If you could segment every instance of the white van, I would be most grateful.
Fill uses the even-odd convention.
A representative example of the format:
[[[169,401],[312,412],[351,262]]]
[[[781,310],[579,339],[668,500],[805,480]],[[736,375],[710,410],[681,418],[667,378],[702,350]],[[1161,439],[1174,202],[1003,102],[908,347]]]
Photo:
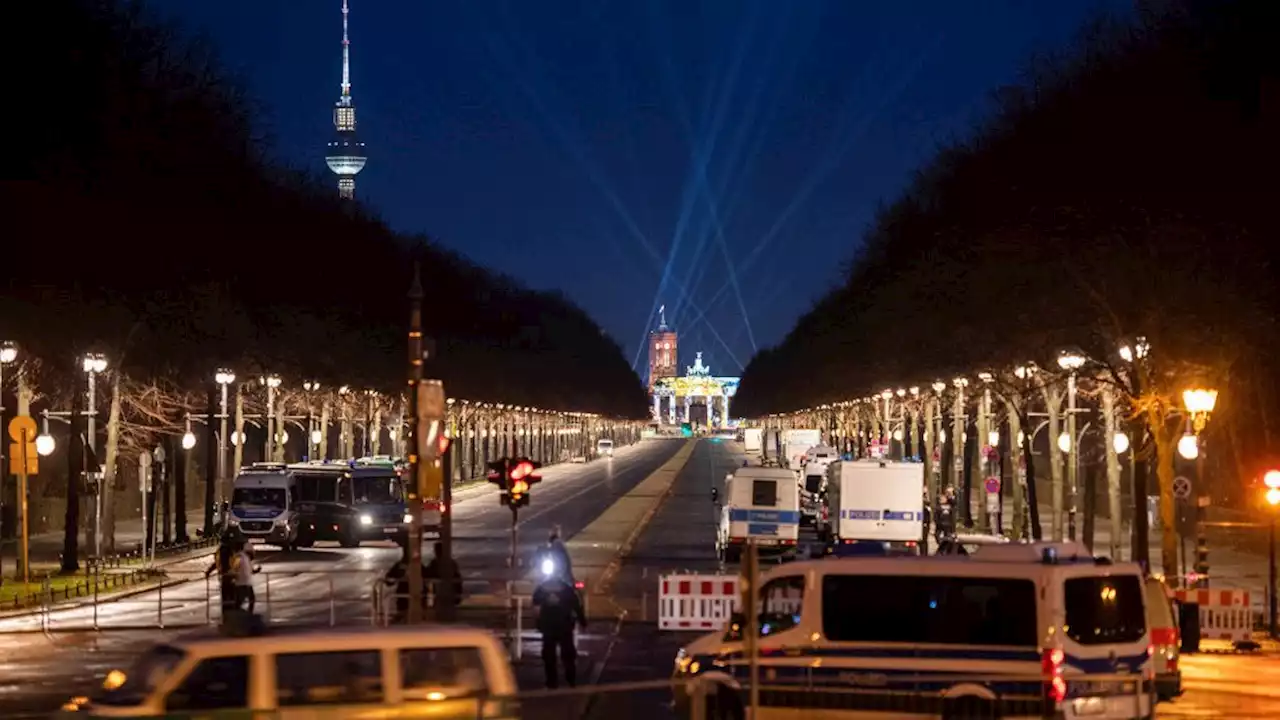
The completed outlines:
[[[228,531],[235,537],[251,542],[260,542],[277,546],[287,551],[296,547],[299,530],[301,525],[298,512],[299,498],[296,478],[283,463],[257,463],[241,470],[234,482]]]
[[[62,709],[81,717],[109,718],[247,716],[265,713],[279,720],[307,720],[318,717],[429,717],[518,718],[519,710],[507,699],[516,693],[516,682],[501,645],[487,632],[472,629],[419,626],[379,630],[345,630],[318,632],[287,631],[254,638],[209,637],[157,645],[144,653],[131,668],[110,670],[96,695],[71,699]]]
[[[970,717],[1147,718],[1154,712],[1154,679],[1145,609],[1144,581],[1139,565],[1095,559],[1074,542],[982,547],[971,557],[867,557],[805,561],[782,565],[761,575],[758,608],[761,718],[833,717],[849,714],[889,717]],[[743,654],[741,615],[736,615],[728,630],[703,636],[681,649],[675,660],[676,679],[701,676],[714,683],[718,711],[734,715],[750,670]],[[677,702],[687,705],[688,697],[678,692]],[[822,692],[823,686],[838,686],[837,692]]]
[[[826,500],[831,520],[831,534],[836,543],[852,543],[860,541],[878,541],[914,547],[923,539],[923,514],[924,472],[922,463],[879,461],[837,461],[829,465],[827,471]]]
[[[611,458],[614,453],[614,444],[611,439],[603,438],[597,441],[596,451],[599,456],[607,457]]]
[[[793,471],[784,468],[744,467],[726,477],[725,505],[721,509],[721,521],[717,538],[717,552],[726,563],[737,562],[748,539],[754,539],[764,553],[786,553],[795,551],[798,542],[800,521],[799,488]]]

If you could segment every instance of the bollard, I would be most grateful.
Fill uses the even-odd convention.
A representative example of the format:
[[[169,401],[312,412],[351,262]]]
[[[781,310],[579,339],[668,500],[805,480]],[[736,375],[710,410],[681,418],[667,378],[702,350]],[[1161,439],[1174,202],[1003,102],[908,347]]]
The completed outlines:
[[[336,626],[336,613],[334,595],[334,585],[332,575],[329,575],[328,580],[330,622],[330,626],[332,627]]]

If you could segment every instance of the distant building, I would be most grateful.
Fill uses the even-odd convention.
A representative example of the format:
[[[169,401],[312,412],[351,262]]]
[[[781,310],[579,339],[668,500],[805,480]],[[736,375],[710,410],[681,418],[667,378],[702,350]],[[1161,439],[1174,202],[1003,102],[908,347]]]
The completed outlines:
[[[660,320],[658,328],[649,334],[649,388],[651,393],[657,381],[667,378],[673,378],[677,375],[678,357],[678,334],[673,330],[669,328],[665,319],[665,305],[659,308]]]
[[[342,77],[340,97],[333,110],[334,138],[327,146],[326,165],[338,177],[338,188],[340,199],[349,200],[354,199],[355,177],[365,166],[367,159],[365,144],[358,139],[356,132],[356,117],[350,91],[350,76],[348,22],[349,11],[347,0],[342,1],[343,28],[342,49]]]
[[[731,426],[730,400],[735,394],[741,378],[711,376],[710,368],[702,364],[702,352],[697,352],[694,366],[687,367],[685,375],[680,377],[662,376],[651,386],[652,413],[654,422],[674,425],[688,421],[691,425],[711,428],[722,428]]]

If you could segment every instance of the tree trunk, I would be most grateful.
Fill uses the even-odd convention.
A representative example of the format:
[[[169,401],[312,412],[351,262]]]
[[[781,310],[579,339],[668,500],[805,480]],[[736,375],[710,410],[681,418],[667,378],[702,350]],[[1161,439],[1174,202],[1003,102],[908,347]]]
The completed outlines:
[[[928,497],[932,507],[936,507],[939,497],[939,480],[937,476],[938,468],[933,456],[934,445],[936,441],[936,434],[934,418],[934,407],[935,399],[926,397],[923,401],[925,406],[925,424],[923,458],[925,478],[928,490]]]
[[[245,421],[243,396],[240,385],[236,385],[234,429],[237,442],[233,444],[233,465],[228,471],[228,475],[232,478],[238,474],[243,462],[243,452],[246,439],[244,432]]]
[[[1158,484],[1160,489],[1161,541],[1162,559],[1161,566],[1166,577],[1172,579],[1180,578],[1178,555],[1178,538],[1173,489],[1173,482],[1175,475],[1175,456],[1177,439],[1181,433],[1171,433],[1167,428],[1168,422],[1163,413],[1163,408],[1156,407],[1151,413],[1150,423],[1153,429],[1153,437],[1156,447]]]
[[[1051,541],[1062,542],[1064,537],[1064,524],[1065,490],[1063,474],[1063,454],[1058,444],[1058,438],[1062,431],[1060,422],[1063,394],[1054,388],[1047,387],[1043,390],[1048,418],[1047,428],[1050,465],[1052,513],[1051,526]]]
[[[322,403],[321,413],[319,421],[319,428],[321,436],[321,441],[317,451],[319,456],[317,459],[322,460],[326,460],[332,457],[330,453],[329,434],[329,426],[331,421],[330,414],[330,405],[327,398]]]
[[[107,434],[105,454],[105,467],[101,487],[103,510],[103,525],[102,529],[104,554],[113,554],[115,550],[115,532],[116,524],[115,483],[119,453],[119,441],[121,418],[121,390],[120,385],[122,373],[118,371],[112,373],[111,397],[107,427]]]
[[[1105,426],[1105,434],[1104,443],[1106,455],[1106,465],[1110,521],[1109,523],[1110,533],[1109,552],[1112,559],[1117,561],[1121,560],[1121,540],[1124,535],[1122,512],[1121,481],[1121,468],[1118,455],[1115,450],[1114,439],[1118,431],[1116,419],[1115,396],[1114,390],[1104,382],[1101,387],[1102,410]],[[1138,508],[1135,500],[1135,512],[1145,512],[1145,507]],[[1137,452],[1137,442],[1132,442],[1131,452]]]
[[[375,456],[379,455],[381,446],[382,412],[380,406],[375,406],[371,414],[371,420],[369,432],[369,441],[370,455]]]
[[[1019,408],[1021,396],[1015,393],[1005,399],[1006,411],[1009,429],[1009,463],[1011,479],[1011,495],[1013,510],[1013,522],[1010,534],[1014,540],[1024,540],[1024,529],[1026,525],[1026,474],[1023,465],[1023,454],[1018,435],[1022,432]]]
[[[175,492],[175,505],[177,510],[174,517],[174,536],[177,543],[182,544],[189,542],[190,538],[187,527],[188,499],[187,494],[187,484],[192,475],[193,453],[188,451],[179,451],[178,447],[179,443],[173,443],[170,435],[167,444],[175,459],[173,474]]]
[[[1022,448],[1024,467],[1023,483],[1025,487],[1027,499],[1026,503],[1029,517],[1030,534],[1033,541],[1040,541],[1043,537],[1043,531],[1038,502],[1037,478],[1032,449],[1032,439],[1031,434],[1024,431],[1023,435]],[[1019,421],[1031,428],[1032,424],[1027,416],[1020,416]]]

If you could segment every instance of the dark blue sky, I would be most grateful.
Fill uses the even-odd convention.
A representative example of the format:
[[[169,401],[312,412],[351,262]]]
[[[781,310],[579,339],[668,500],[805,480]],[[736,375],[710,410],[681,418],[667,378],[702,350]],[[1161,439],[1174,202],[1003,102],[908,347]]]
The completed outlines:
[[[716,374],[736,373],[758,347],[778,342],[813,301],[835,283],[879,204],[890,201],[937,147],[983,118],[992,89],[1018,79],[1033,53],[1062,49],[1098,12],[1127,10],[1133,0],[397,0],[351,0],[352,93],[370,160],[357,185],[358,195],[398,230],[427,233],[484,265],[515,275],[536,288],[563,288],[635,357],[660,303],[681,334],[682,362],[689,364],[700,349]],[[283,160],[320,170],[340,80],[341,0],[153,0],[156,7],[215,39],[229,68],[247,78]]]

